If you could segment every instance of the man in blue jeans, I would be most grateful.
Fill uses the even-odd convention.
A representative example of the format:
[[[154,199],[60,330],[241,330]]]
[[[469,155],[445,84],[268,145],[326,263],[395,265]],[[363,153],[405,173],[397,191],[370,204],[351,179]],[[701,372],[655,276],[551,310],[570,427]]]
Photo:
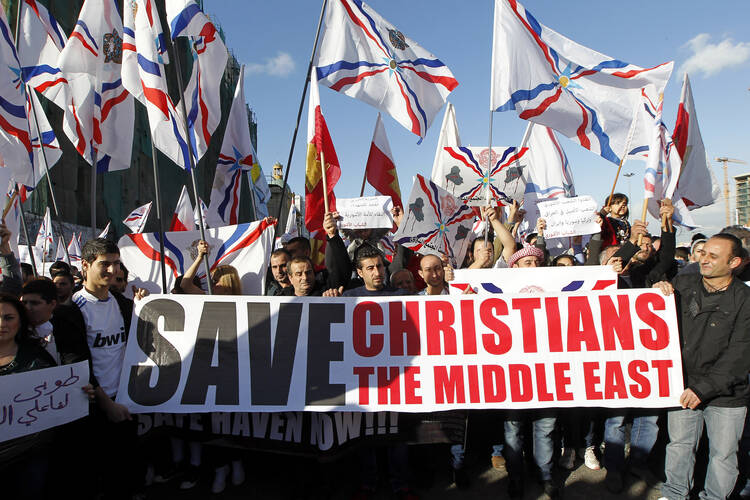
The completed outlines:
[[[741,241],[733,235],[721,233],[712,237],[705,243],[699,259],[700,274],[679,275],[671,282],[660,282],[655,285],[666,295],[675,294],[678,305],[683,366],[686,388],[678,400],[682,408],[670,411],[668,417],[669,443],[666,450],[666,472],[667,480],[662,489],[663,499],[674,500],[688,499],[693,483],[695,453],[705,425],[709,443],[709,460],[704,487],[699,496],[703,500],[725,499],[731,494],[738,475],[737,453],[739,440],[742,434],[750,389],[747,376],[750,368],[750,288],[733,276],[743,264]]]

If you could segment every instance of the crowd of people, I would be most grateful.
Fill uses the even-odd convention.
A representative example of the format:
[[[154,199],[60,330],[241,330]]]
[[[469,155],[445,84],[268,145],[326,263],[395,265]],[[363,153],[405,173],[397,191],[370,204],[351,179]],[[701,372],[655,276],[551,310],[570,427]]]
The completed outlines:
[[[662,499],[687,499],[694,488],[694,469],[704,426],[708,441],[708,462],[700,499],[750,498],[750,426],[745,426],[750,384],[750,280],[750,230],[734,225],[709,238],[697,233],[689,246],[677,247],[670,203],[660,205],[661,227],[652,233],[644,221],[629,222],[628,197],[615,193],[595,218],[602,231],[587,238],[572,237],[567,248],[548,248],[545,220],[537,219],[534,232],[523,234],[524,211],[514,204],[504,222],[501,208],[485,207],[480,213],[488,223],[487,235],[474,238],[459,268],[475,269],[597,265],[611,266],[618,276],[618,288],[658,288],[666,295],[676,294],[685,385],[679,407],[661,410],[576,408],[494,412],[503,437],[469,453],[486,453],[492,468],[508,471],[507,497],[522,498],[534,470],[547,498],[559,498],[563,490],[552,469],[573,470],[579,463],[590,469],[606,468],[605,488],[614,495],[622,492],[630,474],[661,490]],[[88,359],[92,371],[91,384],[84,389],[91,398],[90,416],[46,432],[0,443],[0,483],[11,498],[42,498],[69,488],[82,498],[128,498],[141,495],[149,483],[173,481],[181,490],[195,487],[206,468],[214,472],[210,490],[220,494],[229,482],[239,486],[245,479],[242,457],[236,450],[220,451],[174,436],[159,444],[138,442],[134,421],[127,408],[115,400],[134,303],[124,296],[129,276],[115,243],[97,237],[83,246],[81,273],[60,261],[50,268],[50,277],[36,277],[26,264],[19,265],[9,246],[10,233],[0,225],[0,376]],[[358,297],[413,295],[446,295],[455,270],[446,256],[420,255],[400,245],[390,259],[385,257],[382,229],[341,231],[336,211],[325,214],[323,229],[326,235],[325,266],[315,269],[308,238],[294,237],[272,252],[265,287],[265,295],[288,297]],[[355,499],[375,498],[379,471],[385,471],[396,498],[420,498],[410,479],[409,448],[405,443],[387,444],[387,467],[378,467],[379,457],[373,446],[362,446],[354,452],[361,467]],[[207,284],[197,277],[209,245],[200,241],[196,259],[170,292],[178,294],[206,294],[209,283],[214,294],[243,295],[242,282],[234,266],[217,266]],[[454,443],[446,454],[458,489],[471,488],[463,443]],[[655,470],[648,457],[654,452],[661,426],[669,435],[664,469]],[[170,450],[163,463],[150,464],[138,450],[144,446]],[[79,482],[81,464],[91,465],[90,481]],[[393,208],[394,224],[400,225],[404,211]],[[132,289],[136,301],[147,291]],[[106,458],[92,463],[90,456]]]

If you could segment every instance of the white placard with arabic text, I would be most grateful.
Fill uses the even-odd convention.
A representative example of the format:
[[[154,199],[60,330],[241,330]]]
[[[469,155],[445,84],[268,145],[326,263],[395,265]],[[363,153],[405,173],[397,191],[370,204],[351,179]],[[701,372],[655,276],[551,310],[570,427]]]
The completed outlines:
[[[78,363],[1,376],[0,389],[0,442],[31,434],[76,420],[89,414],[88,398],[82,387],[89,383],[89,368],[86,360]]]
[[[370,196],[372,197],[349,198],[344,199],[340,198],[336,198],[336,207],[341,218],[339,222],[339,228],[344,229],[387,228],[393,228],[393,221],[390,210],[393,205],[390,196]]]
[[[540,218],[544,219],[546,223],[544,234],[545,239],[548,239],[598,233],[601,229],[596,220],[597,203],[591,196],[584,195],[570,198],[557,198],[549,201],[539,202],[537,206]]]

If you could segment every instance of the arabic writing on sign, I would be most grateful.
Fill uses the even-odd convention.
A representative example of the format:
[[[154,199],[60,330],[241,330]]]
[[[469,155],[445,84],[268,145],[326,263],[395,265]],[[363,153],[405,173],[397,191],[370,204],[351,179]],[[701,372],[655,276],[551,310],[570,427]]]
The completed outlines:
[[[82,388],[88,381],[89,375],[87,362],[79,363],[3,376],[3,383],[0,387],[0,427],[4,428],[0,436],[0,441],[14,438],[33,433],[72,421],[88,414],[88,399]]]
[[[548,239],[598,233],[601,229],[596,222],[596,212],[597,206],[595,200],[589,196],[579,196],[570,198],[559,198],[538,203],[539,217],[545,220],[546,226],[544,237]]]
[[[392,204],[391,196],[371,196],[373,197],[351,198],[347,199],[337,198],[336,203],[337,210],[341,218],[338,226],[342,229],[383,228],[393,228],[393,221],[390,211]]]

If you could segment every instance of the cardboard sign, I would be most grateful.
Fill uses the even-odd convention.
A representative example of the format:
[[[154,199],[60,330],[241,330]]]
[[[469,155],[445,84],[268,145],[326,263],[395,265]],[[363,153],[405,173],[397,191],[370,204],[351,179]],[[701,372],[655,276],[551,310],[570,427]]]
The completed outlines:
[[[341,219],[338,224],[340,229],[388,228],[389,229],[393,227],[393,220],[390,210],[393,204],[390,196],[372,196],[370,197],[336,199],[336,207]]]
[[[89,404],[87,395],[81,390],[89,381],[89,368],[86,360],[78,363],[6,375],[1,378],[0,391],[0,442],[35,433],[76,420],[89,414]]]
[[[684,388],[674,299],[653,289],[573,293],[504,295],[307,298],[179,295],[151,296],[137,302],[116,400],[135,412],[193,412],[368,411],[428,412],[458,409],[570,407],[675,407]]]
[[[597,203],[591,196],[578,196],[577,197],[567,198],[562,197],[537,203],[539,217],[544,219],[546,223],[544,238],[556,238],[599,233],[602,229],[596,222]]]

